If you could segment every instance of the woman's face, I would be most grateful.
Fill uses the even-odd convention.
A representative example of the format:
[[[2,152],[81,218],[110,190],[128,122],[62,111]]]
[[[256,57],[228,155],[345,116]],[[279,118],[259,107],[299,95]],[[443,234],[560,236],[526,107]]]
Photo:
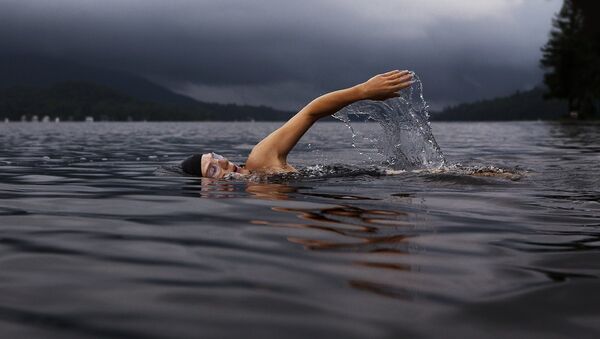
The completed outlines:
[[[230,173],[242,172],[241,168],[233,163],[229,162],[227,159],[220,155],[211,152],[202,155],[201,162],[201,172],[203,177],[214,178],[219,179]]]

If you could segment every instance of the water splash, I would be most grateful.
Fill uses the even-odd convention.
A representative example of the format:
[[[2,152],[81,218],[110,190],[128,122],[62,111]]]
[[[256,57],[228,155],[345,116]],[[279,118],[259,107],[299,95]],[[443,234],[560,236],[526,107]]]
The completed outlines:
[[[411,87],[400,92],[400,97],[390,99],[383,101],[366,100],[357,102],[348,106],[332,116],[342,121],[352,130],[352,146],[356,148],[360,144],[377,149],[378,153],[383,156],[386,164],[393,169],[430,169],[443,167],[446,162],[445,158],[431,131],[429,120],[428,106],[423,96],[423,89],[422,82],[416,74],[412,73],[414,82]],[[382,129],[375,132],[371,131],[364,133],[358,132],[355,122],[365,122],[370,121],[377,122]]]
[[[391,169],[386,166],[371,165],[367,166],[342,164],[316,165],[299,168],[297,172],[277,173],[261,173],[259,172],[245,175],[238,173],[230,173],[223,178],[225,180],[241,180],[245,181],[274,183],[296,181],[300,180],[304,181],[313,179],[320,180],[330,178],[340,178],[375,177],[405,175],[416,175],[431,178],[428,180],[444,181],[450,179],[454,181],[463,182],[469,178],[480,177],[483,179],[491,179],[480,182],[487,184],[491,183],[494,179],[505,179],[516,181],[527,175],[527,171],[519,168],[505,168],[488,165],[489,166],[463,165],[458,163],[432,168],[425,168],[409,170],[405,170]],[[472,184],[472,180],[467,182]]]

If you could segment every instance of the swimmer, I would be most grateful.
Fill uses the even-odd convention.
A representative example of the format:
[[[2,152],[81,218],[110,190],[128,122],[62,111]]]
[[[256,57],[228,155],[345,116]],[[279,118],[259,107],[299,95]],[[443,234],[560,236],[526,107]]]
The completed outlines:
[[[219,179],[231,173],[249,174],[254,173],[284,173],[297,171],[287,161],[287,156],[301,138],[312,126],[318,120],[335,113],[348,105],[361,100],[384,100],[400,96],[397,92],[410,86],[413,82],[413,72],[394,70],[386,73],[376,75],[365,82],[352,87],[328,93],[316,98],[302,109],[283,125],[254,146],[243,167],[238,165],[215,153],[196,154],[189,157],[181,163],[183,171],[191,175]]]

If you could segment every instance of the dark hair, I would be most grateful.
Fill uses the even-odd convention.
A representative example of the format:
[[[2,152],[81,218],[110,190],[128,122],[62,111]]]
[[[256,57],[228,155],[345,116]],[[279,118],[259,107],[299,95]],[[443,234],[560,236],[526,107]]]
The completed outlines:
[[[182,170],[186,173],[192,175],[198,176],[202,176],[201,169],[201,161],[202,155],[200,154],[195,154],[182,161],[181,166]]]

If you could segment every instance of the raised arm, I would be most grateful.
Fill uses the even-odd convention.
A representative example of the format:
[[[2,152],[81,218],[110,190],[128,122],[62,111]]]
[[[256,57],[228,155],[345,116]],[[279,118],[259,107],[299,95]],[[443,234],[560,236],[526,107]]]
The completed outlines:
[[[352,87],[325,94],[312,101],[281,127],[270,134],[254,147],[246,162],[246,168],[250,170],[294,170],[287,163],[287,156],[300,139],[317,120],[335,113],[344,107],[359,100],[383,100],[398,96],[397,91],[409,87],[412,82],[412,73],[405,71],[395,71],[377,75],[365,82]]]

